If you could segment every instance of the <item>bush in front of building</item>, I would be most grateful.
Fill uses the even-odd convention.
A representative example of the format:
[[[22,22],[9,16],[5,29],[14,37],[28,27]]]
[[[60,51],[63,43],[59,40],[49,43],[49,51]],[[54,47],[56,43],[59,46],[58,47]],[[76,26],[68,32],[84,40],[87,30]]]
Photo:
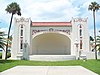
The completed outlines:
[[[11,53],[7,53],[7,58],[11,57]],[[0,53],[0,59],[2,59],[2,53]]]
[[[11,52],[7,53],[7,58],[11,57],[11,53],[9,53]]]
[[[2,57],[2,53],[0,53],[0,60]]]

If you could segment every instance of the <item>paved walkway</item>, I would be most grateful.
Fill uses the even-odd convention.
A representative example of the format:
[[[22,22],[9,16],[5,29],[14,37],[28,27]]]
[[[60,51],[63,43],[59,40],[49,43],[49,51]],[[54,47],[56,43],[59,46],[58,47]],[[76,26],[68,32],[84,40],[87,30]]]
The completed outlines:
[[[5,71],[1,72],[0,75],[97,75],[97,74],[81,66],[18,66],[14,67]]]

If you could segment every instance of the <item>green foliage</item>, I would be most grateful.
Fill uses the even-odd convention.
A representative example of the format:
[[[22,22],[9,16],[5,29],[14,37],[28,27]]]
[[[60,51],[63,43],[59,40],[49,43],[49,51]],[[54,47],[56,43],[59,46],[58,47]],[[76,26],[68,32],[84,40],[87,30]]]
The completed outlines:
[[[100,52],[100,36],[97,36],[97,38],[96,42],[97,42],[96,46],[99,52]]]
[[[11,52],[7,53],[7,58],[11,57],[11,53],[9,53]]]
[[[90,37],[90,41],[94,41],[93,37],[91,35]]]
[[[16,2],[11,2],[13,3],[9,4],[5,10],[9,13],[21,15],[21,11],[20,13],[21,10],[19,6]]]
[[[0,60],[2,57],[2,53],[0,53]]]
[[[5,33],[4,35],[4,32],[0,32],[0,49],[1,47],[4,51],[4,47],[6,46],[6,39],[4,37]]]
[[[99,10],[100,6],[97,2],[91,2],[91,4],[89,6],[88,10],[94,11],[97,10],[95,11]]]
[[[11,53],[7,53],[7,58],[11,57]],[[0,59],[2,59],[2,53],[0,53]]]

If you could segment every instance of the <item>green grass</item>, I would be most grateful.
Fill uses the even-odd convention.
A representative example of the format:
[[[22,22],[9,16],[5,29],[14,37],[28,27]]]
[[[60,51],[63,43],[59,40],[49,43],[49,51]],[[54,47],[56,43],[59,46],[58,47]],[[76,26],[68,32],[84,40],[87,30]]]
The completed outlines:
[[[18,65],[22,65],[35,66],[78,66],[76,65],[81,66],[82,66],[100,75],[100,60],[88,60],[84,62],[82,61],[84,60],[77,60],[63,61],[58,61],[54,62],[46,61],[34,61],[20,60],[5,60],[7,61],[3,60],[0,60],[0,72],[13,67]]]

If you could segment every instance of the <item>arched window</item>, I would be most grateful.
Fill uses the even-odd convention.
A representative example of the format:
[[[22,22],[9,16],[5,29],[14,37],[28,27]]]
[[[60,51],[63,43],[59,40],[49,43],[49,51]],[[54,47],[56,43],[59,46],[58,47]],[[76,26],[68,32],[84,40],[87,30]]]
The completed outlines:
[[[80,31],[80,36],[82,36],[82,29],[80,29],[80,30],[79,33]]]
[[[21,40],[20,45],[20,49],[23,49],[23,40]]]
[[[82,49],[82,40],[80,40],[80,49]]]
[[[82,35],[82,28],[81,23],[79,27],[79,33],[81,37]]]
[[[79,27],[79,31],[80,41],[80,49],[82,49],[82,25],[80,23]]]
[[[20,28],[20,36],[23,37],[23,25],[21,25]]]
[[[21,36],[23,36],[23,29],[21,29]]]
[[[23,50],[23,38],[24,34],[23,36],[24,29],[23,31],[24,27],[23,25],[20,25],[20,52],[24,51]]]

